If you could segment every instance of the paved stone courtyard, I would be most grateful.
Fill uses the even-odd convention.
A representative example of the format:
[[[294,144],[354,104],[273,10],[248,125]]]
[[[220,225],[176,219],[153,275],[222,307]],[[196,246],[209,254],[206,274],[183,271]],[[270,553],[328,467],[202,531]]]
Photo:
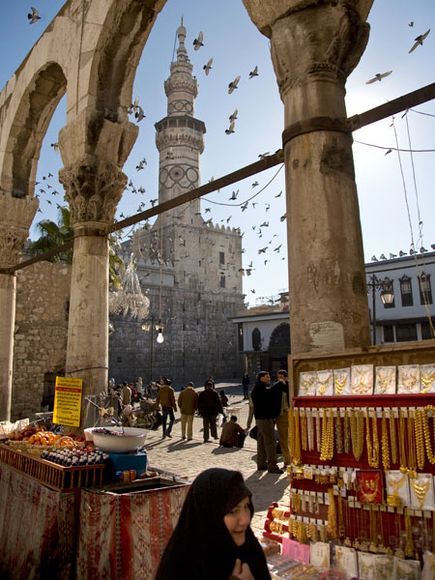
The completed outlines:
[[[202,428],[202,419],[195,417],[193,424],[193,441],[181,440],[181,430],[180,415],[178,411],[172,433],[172,439],[167,438],[163,439],[161,426],[157,431],[149,431],[146,444],[149,462],[151,466],[184,476],[192,480],[202,471],[211,467],[219,467],[238,470],[242,472],[248,487],[252,490],[255,513],[252,523],[255,533],[260,534],[263,528],[268,506],[275,501],[289,506],[289,482],[286,474],[280,475],[269,474],[265,472],[257,472],[255,460],[256,450],[256,441],[250,437],[246,437],[244,449],[230,449],[219,447],[219,442],[212,439],[207,443],[203,443]],[[218,391],[223,387],[228,396],[232,411],[228,413],[237,415],[239,424],[245,428],[247,421],[249,409],[248,401],[243,400],[239,386],[221,383],[216,385]]]

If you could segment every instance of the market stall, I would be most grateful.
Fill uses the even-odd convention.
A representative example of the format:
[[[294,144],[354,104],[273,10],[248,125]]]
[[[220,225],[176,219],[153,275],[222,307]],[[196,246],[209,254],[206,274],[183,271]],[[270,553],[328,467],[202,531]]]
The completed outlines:
[[[431,579],[435,577],[435,495],[434,491],[435,459],[435,357],[434,348],[423,345],[419,348],[376,349],[319,356],[301,355],[293,359],[292,378],[296,393],[290,413],[290,446],[293,463],[289,470],[291,484],[290,506],[271,506],[265,525],[265,535],[282,543],[283,554],[306,565],[335,571],[345,577],[375,580],[386,578]],[[290,570],[286,577],[293,577]]]
[[[0,577],[11,579],[55,578],[64,580],[103,578],[130,580],[151,578],[178,518],[188,487],[187,482],[174,475],[147,469],[146,453],[142,449],[146,432],[140,429],[118,427],[98,429],[95,435],[103,440],[100,448],[95,441],[87,442],[33,426],[28,426],[0,445]]]

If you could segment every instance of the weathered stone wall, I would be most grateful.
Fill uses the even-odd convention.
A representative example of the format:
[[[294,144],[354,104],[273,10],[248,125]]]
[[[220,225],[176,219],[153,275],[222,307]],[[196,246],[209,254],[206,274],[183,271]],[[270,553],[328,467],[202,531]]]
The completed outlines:
[[[55,374],[65,368],[70,280],[70,265],[40,262],[17,272],[17,291],[12,405],[12,420],[41,411],[41,405],[44,389],[44,378],[47,373]]]

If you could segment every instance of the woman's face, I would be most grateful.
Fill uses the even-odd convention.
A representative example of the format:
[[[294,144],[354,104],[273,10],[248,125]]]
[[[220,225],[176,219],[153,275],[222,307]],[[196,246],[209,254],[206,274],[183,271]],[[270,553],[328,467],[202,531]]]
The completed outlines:
[[[239,502],[229,513],[224,516],[224,522],[233,540],[237,546],[242,546],[245,541],[246,532],[251,520],[251,514],[249,506],[250,504],[250,500],[248,496]]]

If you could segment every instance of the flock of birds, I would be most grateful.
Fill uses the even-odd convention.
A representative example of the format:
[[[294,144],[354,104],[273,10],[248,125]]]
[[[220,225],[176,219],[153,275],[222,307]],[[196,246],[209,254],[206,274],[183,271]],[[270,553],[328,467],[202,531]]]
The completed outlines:
[[[240,204],[239,199],[239,189],[233,191],[227,201],[234,202],[234,208],[239,208],[242,214],[248,209],[257,210],[261,216],[258,225],[251,226],[259,240],[263,238],[270,227],[270,220],[263,219],[270,209],[270,204],[252,200],[252,196]],[[274,233],[270,240],[256,250],[264,268],[270,261],[270,257],[279,254],[284,245],[277,240],[278,234]],[[47,180],[54,175],[50,173],[42,178],[43,183],[35,182],[39,188],[36,197],[46,194],[50,197],[44,201],[49,205],[55,204],[59,210],[62,205],[49,198],[60,194]],[[137,97],[128,109],[128,114],[133,116],[139,124],[146,116],[143,108]],[[238,111],[236,107],[228,118],[229,124],[225,131],[226,135],[234,134],[236,130],[236,122],[238,118]],[[413,52],[424,43],[430,33],[430,28],[415,38],[407,54]],[[144,185],[136,186],[130,178],[126,189],[133,194],[144,196],[146,192]],[[238,89],[241,79],[241,75],[237,75],[227,85],[227,92],[230,96]],[[394,72],[390,70],[382,73],[377,73],[365,83],[369,84],[380,82]],[[40,13],[35,7],[31,7],[27,17],[30,24],[34,24],[41,19]],[[197,51],[204,47],[204,34],[202,30],[193,41],[193,50]],[[375,255],[370,259],[374,261],[392,259],[408,255],[401,250],[398,255],[390,253],[388,258],[382,253],[378,259]],[[209,77],[214,65],[214,60],[212,56],[202,67],[205,75]],[[239,269],[243,275],[250,276],[256,268],[252,259],[247,267]],[[212,208],[205,204],[204,213],[208,219],[203,221],[207,224],[213,224]],[[259,76],[259,70],[257,64],[247,75],[247,79],[251,80]],[[142,158],[137,162],[136,167],[137,172],[144,170],[147,164],[146,158]],[[148,203],[142,199],[137,207],[137,212],[145,211]],[[234,216],[233,215],[220,219],[221,223],[229,224]],[[154,207],[158,201],[157,197],[148,201],[150,207]],[[251,191],[259,186],[259,181],[254,181],[251,185]],[[57,152],[59,148],[58,143],[52,143],[51,147]],[[412,247],[408,254],[413,255],[419,252]],[[167,157],[173,159],[173,152],[168,150]],[[260,153],[259,158],[265,158],[269,153]],[[280,218],[281,223],[286,220],[285,212]],[[126,217],[121,211],[118,216],[121,220]],[[419,251],[422,254],[428,251],[422,246]],[[273,197],[278,198],[282,196],[282,190]],[[408,27],[413,28],[415,22],[409,22]],[[431,244],[431,249],[435,251],[435,244]],[[251,293],[255,294],[256,290],[252,288]],[[241,232],[242,239],[246,232]],[[183,240],[179,240],[180,245],[183,245]],[[42,213],[41,207],[37,211]],[[286,260],[283,256],[280,260]],[[387,154],[392,151],[388,149]]]
[[[391,260],[400,257],[398,258],[404,257],[408,255],[408,253],[400,250],[398,254],[390,253],[388,259],[383,252],[378,259],[376,255],[371,256],[371,262],[375,262],[387,260]],[[422,245],[418,251],[415,248],[411,247],[409,251],[409,255],[412,256],[418,254],[418,253],[423,254],[429,251],[435,251],[435,244],[431,244],[431,250],[428,250]]]
[[[408,54],[412,53],[417,48],[422,45],[429,34],[431,29],[429,29],[425,32],[415,37],[413,44],[408,52]],[[375,76],[366,81],[366,84],[372,84],[377,81],[381,81],[385,78],[392,74],[392,70],[381,73],[376,73]],[[414,26],[414,22],[412,21],[408,24],[409,28]]]

